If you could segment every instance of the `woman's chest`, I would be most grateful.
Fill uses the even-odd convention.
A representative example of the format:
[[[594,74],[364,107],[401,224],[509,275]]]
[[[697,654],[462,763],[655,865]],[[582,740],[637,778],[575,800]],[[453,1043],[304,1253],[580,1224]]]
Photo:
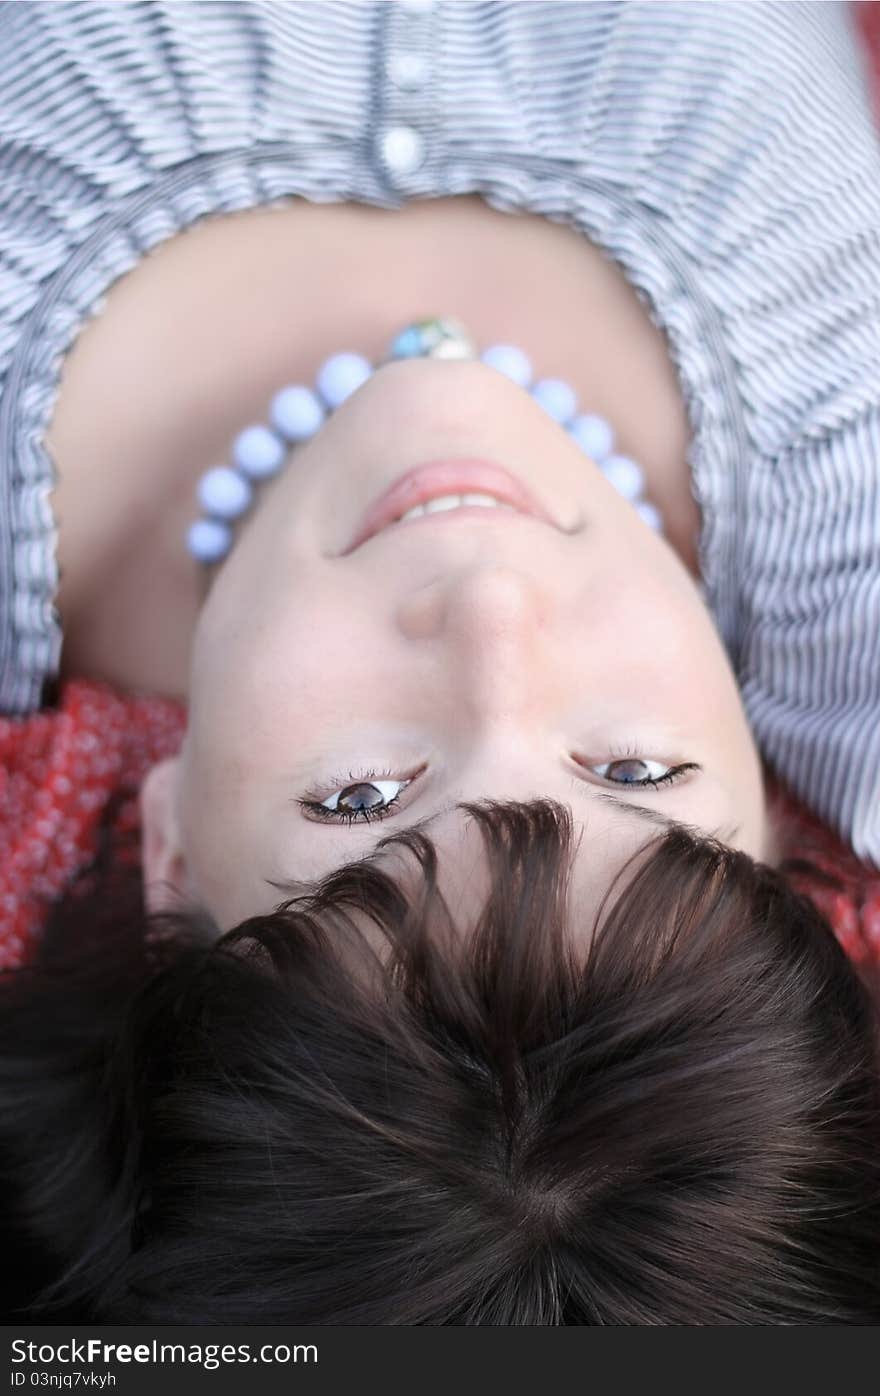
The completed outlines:
[[[478,345],[511,341],[527,351],[539,375],[565,378],[577,390],[582,411],[598,412],[614,425],[619,449],[639,460],[645,470],[648,496],[662,510],[665,536],[695,577],[700,519],[686,462],[688,422],[664,338],[619,270],[573,230],[537,217],[502,215],[475,197],[424,201],[393,212],[360,205],[290,204],[208,220],[165,244],[110,290],[102,314],[85,329],[68,357],[48,443],[60,476],[52,501],[59,527],[60,611],[65,636],[61,674],[105,679],[119,686],[186,699],[190,648],[204,591],[201,570],[185,552],[185,529],[199,512],[194,493],[202,471],[228,458],[229,443],[243,426],[263,419],[270,397],[287,382],[311,382],[322,359],[343,348],[358,349],[376,362],[397,330],[415,318],[441,313],[463,319]]]

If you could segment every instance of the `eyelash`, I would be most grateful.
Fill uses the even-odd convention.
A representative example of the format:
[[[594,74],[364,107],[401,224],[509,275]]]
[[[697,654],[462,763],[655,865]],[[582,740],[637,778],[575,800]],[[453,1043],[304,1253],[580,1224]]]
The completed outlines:
[[[296,801],[300,806],[323,819],[336,823],[345,823],[349,825],[356,822],[366,823],[385,818],[398,804],[402,794],[402,790],[378,810],[365,810],[354,812],[329,810],[319,802],[349,784],[364,783],[385,779],[398,779],[391,770],[367,772],[349,772],[347,777],[340,775],[333,777],[328,783],[324,792],[309,792],[308,796]]]
[[[347,785],[387,779],[399,779],[391,770],[365,772],[350,771],[347,776],[337,775],[329,781],[324,792],[312,792],[296,801],[300,806],[321,819],[338,824],[367,823],[387,818],[398,805],[405,786],[384,805],[374,810],[347,811],[329,810],[320,801]],[[609,784],[641,789],[650,788],[655,789],[674,783],[689,770],[697,769],[697,763],[689,762],[672,768],[666,775],[656,779],[651,778],[630,782],[611,782]],[[634,744],[623,748],[615,748],[609,752],[607,762],[600,763],[609,765],[620,760],[643,759]]]

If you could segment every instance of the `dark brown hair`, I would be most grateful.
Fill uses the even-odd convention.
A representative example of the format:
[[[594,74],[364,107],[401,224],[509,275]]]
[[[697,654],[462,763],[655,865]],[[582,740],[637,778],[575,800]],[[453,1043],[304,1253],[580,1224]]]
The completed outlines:
[[[381,841],[378,852],[220,938],[207,917],[129,912],[108,932],[94,917],[101,890],[53,920],[36,966],[7,977],[0,993],[0,1183],[3,1253],[20,1257],[4,1276],[7,1321],[214,1324],[873,1324],[880,1318],[880,1120],[875,1009],[821,914],[778,871],[682,827],[659,836],[590,927],[574,926],[567,897],[572,853],[572,817],[560,804],[463,805],[483,831],[492,889],[475,927],[455,927],[438,893],[432,843],[413,830]],[[396,850],[416,875],[392,877],[386,858]],[[70,915],[78,917],[79,945],[71,952]]]

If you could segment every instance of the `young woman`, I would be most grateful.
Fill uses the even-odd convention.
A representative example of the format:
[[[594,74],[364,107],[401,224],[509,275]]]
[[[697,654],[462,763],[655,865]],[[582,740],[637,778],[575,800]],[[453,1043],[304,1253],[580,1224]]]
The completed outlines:
[[[50,927],[42,966],[9,986],[6,1011],[10,1228],[32,1266],[8,1302],[20,1313],[189,1322],[865,1322],[880,1313],[877,1077],[871,1007],[820,918],[786,886],[765,798],[763,758],[868,861],[880,862],[880,471],[878,465],[880,163],[846,8],[836,5],[400,4],[5,6],[2,459],[6,512],[2,695],[6,712],[33,711],[68,674],[186,699],[189,725],[181,754],[150,771],[142,796],[146,927],[130,922],[58,986],[72,938]],[[44,1133],[48,1171],[27,1170]]]

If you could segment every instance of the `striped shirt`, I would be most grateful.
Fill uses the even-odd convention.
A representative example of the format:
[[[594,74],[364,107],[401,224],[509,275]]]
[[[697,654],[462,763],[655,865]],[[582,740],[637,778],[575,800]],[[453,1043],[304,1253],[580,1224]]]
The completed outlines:
[[[255,4],[201,3],[17,3],[0,5],[0,711],[13,715],[37,711],[60,663],[52,463],[44,445],[65,354],[114,281],[159,243],[205,216],[297,197],[395,208],[412,199],[479,193],[496,210],[532,212],[571,225],[616,261],[666,334],[692,428],[688,462],[701,515],[700,561],[706,599],[737,675],[755,740],[777,775],[866,861],[880,866],[880,148],[872,124],[865,69],[847,6],[831,3],[573,3],[400,0]]]

